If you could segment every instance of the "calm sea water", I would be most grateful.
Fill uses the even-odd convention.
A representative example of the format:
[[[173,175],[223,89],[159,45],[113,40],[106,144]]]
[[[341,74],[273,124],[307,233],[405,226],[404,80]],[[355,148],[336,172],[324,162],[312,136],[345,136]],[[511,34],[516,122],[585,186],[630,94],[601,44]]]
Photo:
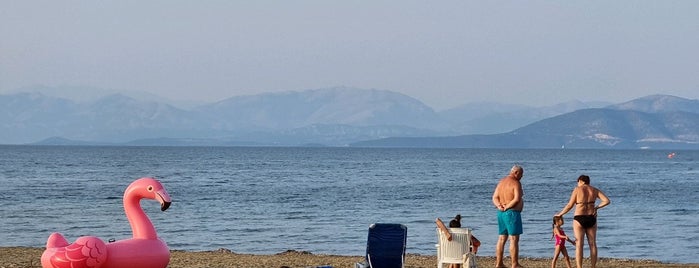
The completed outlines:
[[[471,227],[483,244],[478,254],[492,256],[497,235],[495,212],[490,200],[495,184],[516,162],[525,168],[523,183],[526,204],[523,216],[525,233],[521,237],[521,256],[552,257],[551,217],[565,205],[580,173],[590,175],[593,183],[612,199],[612,205],[600,211],[598,241],[600,257],[652,259],[668,262],[699,263],[699,186],[699,151],[676,151],[675,157],[668,159],[668,151],[565,150],[415,149],[301,148],[173,147],[82,147],[0,146],[0,246],[22,246],[43,247],[50,232],[59,231],[72,241],[83,234],[121,240],[132,234],[121,204],[124,188],[138,177],[153,176],[162,181],[173,199],[170,209],[162,213],[156,201],[146,200],[141,202],[163,240],[173,249],[199,251],[226,248],[239,253],[276,253],[292,249],[322,254],[359,255],[364,254],[368,225],[377,222],[403,223],[408,227],[408,253],[435,254],[436,237],[434,219],[439,217],[446,221],[459,212],[463,217],[462,224]],[[571,212],[566,217],[565,230],[572,235]]]

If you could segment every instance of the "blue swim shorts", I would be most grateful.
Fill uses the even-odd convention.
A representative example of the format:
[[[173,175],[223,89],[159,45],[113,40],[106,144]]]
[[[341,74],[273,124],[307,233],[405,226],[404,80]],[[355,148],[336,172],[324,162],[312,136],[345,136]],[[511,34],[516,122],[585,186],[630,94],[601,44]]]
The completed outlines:
[[[521,212],[512,209],[504,211],[498,211],[498,217],[499,235],[519,235],[523,233],[522,227]]]

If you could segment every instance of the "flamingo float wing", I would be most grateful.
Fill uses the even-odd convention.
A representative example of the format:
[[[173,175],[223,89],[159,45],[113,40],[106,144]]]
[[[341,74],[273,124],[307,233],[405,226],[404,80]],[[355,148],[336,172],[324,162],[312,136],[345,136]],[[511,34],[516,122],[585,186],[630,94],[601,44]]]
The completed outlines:
[[[60,246],[47,249],[42,256],[42,264],[50,263],[49,267],[56,268],[100,268],[107,258],[107,248],[104,242],[97,237],[87,236],[78,238],[73,244],[65,246]]]
[[[69,245],[70,244],[64,237],[64,236],[59,233],[52,233],[49,237],[46,244],[46,248],[51,248],[64,247]]]

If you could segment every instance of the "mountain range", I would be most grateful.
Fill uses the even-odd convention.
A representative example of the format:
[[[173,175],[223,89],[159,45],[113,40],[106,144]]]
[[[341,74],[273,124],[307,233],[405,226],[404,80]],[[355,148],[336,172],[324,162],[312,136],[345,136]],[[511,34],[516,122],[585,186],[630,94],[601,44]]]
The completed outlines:
[[[658,149],[699,149],[699,101],[664,95],[653,95],[623,103],[600,108],[582,109],[544,119],[505,133],[486,135],[463,135],[444,137],[394,137],[354,143],[351,146],[366,147],[435,147],[458,148],[571,148]]]
[[[567,148],[699,148],[699,101],[664,95],[653,95],[618,104],[598,102],[588,103],[573,101],[549,107],[537,107],[492,103],[469,103],[452,109],[437,111],[414,98],[403,94],[384,90],[336,87],[332,88],[231,97],[220,101],[184,108],[152,98],[145,100],[122,94],[114,94],[86,100],[79,100],[33,92],[22,92],[0,95],[0,144],[87,145],[156,145],[179,146],[344,146],[381,147],[432,147],[559,148],[563,146]]]

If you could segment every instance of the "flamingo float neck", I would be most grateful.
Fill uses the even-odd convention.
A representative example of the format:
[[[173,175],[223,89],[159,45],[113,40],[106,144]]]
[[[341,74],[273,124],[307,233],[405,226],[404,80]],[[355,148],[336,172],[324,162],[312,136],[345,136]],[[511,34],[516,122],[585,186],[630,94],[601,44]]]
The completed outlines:
[[[156,231],[151,221],[142,208],[140,204],[141,199],[146,198],[156,200],[161,203],[161,210],[164,211],[168,208],[171,202],[169,195],[158,181],[152,178],[142,178],[135,181],[128,186],[124,194],[123,203],[126,216],[131,226],[134,239],[158,239]]]
[[[142,208],[140,204],[141,197],[135,196],[132,194],[130,195],[131,192],[127,191],[124,196],[123,201],[126,216],[130,224],[132,231],[134,239],[157,239],[157,234],[155,229],[150,219],[145,213]]]

